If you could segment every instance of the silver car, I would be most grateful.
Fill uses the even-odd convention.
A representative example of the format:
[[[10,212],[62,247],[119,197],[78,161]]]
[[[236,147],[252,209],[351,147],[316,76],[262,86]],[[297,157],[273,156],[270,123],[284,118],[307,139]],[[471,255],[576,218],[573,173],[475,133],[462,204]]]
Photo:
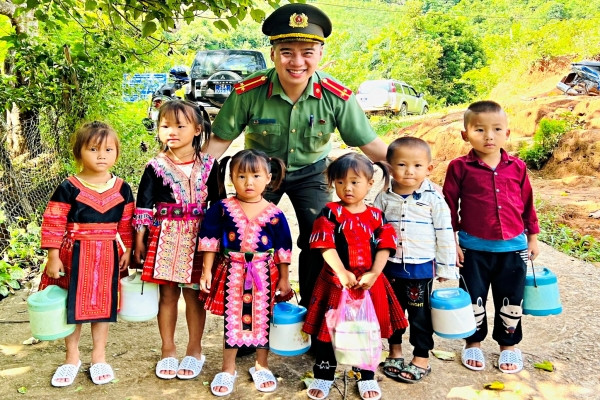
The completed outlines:
[[[429,110],[428,104],[424,97],[423,93],[417,93],[413,87],[402,81],[392,80],[370,80],[362,83],[359,87],[356,97],[362,109],[368,114],[387,112],[397,114],[404,116],[408,114],[426,114]]]

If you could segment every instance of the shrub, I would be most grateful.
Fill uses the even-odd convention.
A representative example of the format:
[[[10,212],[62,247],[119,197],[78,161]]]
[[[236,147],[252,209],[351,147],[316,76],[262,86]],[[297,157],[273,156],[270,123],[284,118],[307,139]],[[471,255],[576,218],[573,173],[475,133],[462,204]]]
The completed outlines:
[[[8,226],[8,230],[10,234],[9,243],[8,247],[2,252],[0,260],[0,298],[8,295],[21,287],[19,281],[25,279],[26,276],[25,269],[35,269],[41,265],[44,259],[43,251],[40,250],[40,228],[34,218],[32,218],[33,222],[28,223],[26,228],[20,227],[18,223]]]
[[[565,120],[551,120],[543,118],[540,122],[533,138],[534,144],[530,147],[525,147],[520,150],[519,157],[524,160],[529,167],[538,170],[542,168],[549,159],[564,133],[568,131],[570,127],[569,121]]]

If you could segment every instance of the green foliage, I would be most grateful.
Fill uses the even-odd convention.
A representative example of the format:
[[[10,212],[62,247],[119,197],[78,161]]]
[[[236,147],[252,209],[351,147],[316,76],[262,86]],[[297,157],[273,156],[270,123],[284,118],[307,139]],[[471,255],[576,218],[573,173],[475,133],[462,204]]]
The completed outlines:
[[[590,235],[580,233],[576,231],[560,221],[565,219],[564,210],[557,206],[553,206],[541,202],[537,202],[536,207],[538,211],[538,215],[541,232],[538,236],[539,240],[559,250],[564,253],[589,262],[600,262],[600,242]]]
[[[407,126],[414,124],[414,121],[407,121],[406,119],[402,118],[387,116],[377,116],[375,115],[370,117],[370,123],[377,135],[384,138],[388,138],[395,139],[394,131],[395,132]]]
[[[519,157],[525,161],[530,168],[541,169],[551,156],[554,150],[558,144],[563,134],[569,130],[571,124],[566,120],[550,120],[543,117],[540,121],[533,138],[533,146],[520,149]]]
[[[121,143],[121,152],[118,161],[111,171],[131,185],[133,190],[136,190],[145,166],[148,161],[157,154],[159,147],[157,142],[153,133],[148,133],[140,122],[144,118],[148,104],[145,100],[135,103],[126,103],[116,108],[109,114],[104,116],[98,115],[97,118],[105,121],[111,125],[117,132]],[[142,141],[147,147],[147,151],[142,151]]]
[[[407,81],[419,91],[425,92],[427,101],[433,105],[459,104],[470,100],[474,95],[474,85],[462,78],[467,71],[483,67],[485,63],[486,57],[480,41],[470,29],[465,19],[449,18],[437,13],[426,13],[424,3],[418,0],[411,0],[404,5],[401,12],[393,14],[391,21],[360,46],[349,46],[355,34],[342,41],[335,41],[333,51],[328,48],[328,58],[334,58],[336,62],[331,68],[331,73],[335,76],[343,76],[345,83],[356,89],[363,80],[389,78]]]
[[[40,228],[35,220],[27,224],[24,229],[19,223],[8,226],[9,236],[9,244],[0,256],[0,296],[6,296],[21,288],[19,281],[25,278],[25,273],[24,269],[39,266],[43,263],[44,257],[40,249]]]

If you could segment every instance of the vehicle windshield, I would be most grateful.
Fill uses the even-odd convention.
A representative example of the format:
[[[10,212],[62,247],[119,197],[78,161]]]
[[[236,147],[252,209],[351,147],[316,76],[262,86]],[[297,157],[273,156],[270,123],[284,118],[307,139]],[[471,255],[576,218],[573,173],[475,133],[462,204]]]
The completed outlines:
[[[388,91],[389,89],[389,82],[384,80],[378,80],[374,81],[369,81],[363,82],[360,86],[358,90],[359,93],[368,94],[366,93],[371,93],[375,91]]]
[[[194,60],[191,73],[196,78],[205,78],[210,76],[216,72],[225,70],[232,71],[244,76],[257,71],[263,68],[259,54],[252,52],[234,52],[213,51],[209,52],[199,52]]]

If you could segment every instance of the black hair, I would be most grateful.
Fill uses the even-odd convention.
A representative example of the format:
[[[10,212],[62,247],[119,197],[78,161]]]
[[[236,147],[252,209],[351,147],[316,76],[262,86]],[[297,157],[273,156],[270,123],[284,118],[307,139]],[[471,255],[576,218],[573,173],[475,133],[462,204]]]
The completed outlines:
[[[208,142],[211,132],[211,125],[209,116],[206,110],[195,103],[185,100],[175,99],[163,103],[159,110],[158,120],[159,124],[162,118],[171,118],[178,123],[180,122],[180,116],[183,115],[188,122],[201,127],[202,133],[194,137],[192,145],[196,152],[196,156],[200,156],[202,146],[206,142]],[[163,151],[169,150],[166,146],[164,146]]]
[[[464,114],[464,124],[465,130],[469,122],[472,114],[487,113],[503,113],[504,111],[501,105],[496,102],[489,100],[482,101],[478,101],[470,104],[468,108]]]
[[[354,152],[350,152],[334,160],[328,167],[325,173],[326,173],[329,186],[333,186],[335,180],[346,178],[349,170],[353,170],[357,174],[362,174],[369,180],[373,179],[374,173],[375,171],[373,166],[376,165],[380,167],[383,173],[384,184],[383,188],[385,189],[389,184],[390,174],[388,164],[381,162],[377,162],[373,163],[364,155]]]
[[[426,153],[429,161],[431,162],[432,159],[430,145],[422,139],[410,136],[405,136],[395,140],[389,144],[386,155],[387,162],[391,164],[394,154],[396,150],[402,147],[415,148],[419,148],[423,149]]]
[[[230,167],[230,176],[236,168],[242,172],[257,172],[264,168],[267,172],[272,174],[271,181],[267,187],[273,191],[277,190],[281,184],[285,175],[286,168],[284,163],[281,159],[274,157],[269,157],[265,152],[254,149],[246,149],[238,152],[232,157],[227,156],[220,161],[219,166],[220,185],[224,186],[224,178],[226,174],[226,167],[229,160]]]

